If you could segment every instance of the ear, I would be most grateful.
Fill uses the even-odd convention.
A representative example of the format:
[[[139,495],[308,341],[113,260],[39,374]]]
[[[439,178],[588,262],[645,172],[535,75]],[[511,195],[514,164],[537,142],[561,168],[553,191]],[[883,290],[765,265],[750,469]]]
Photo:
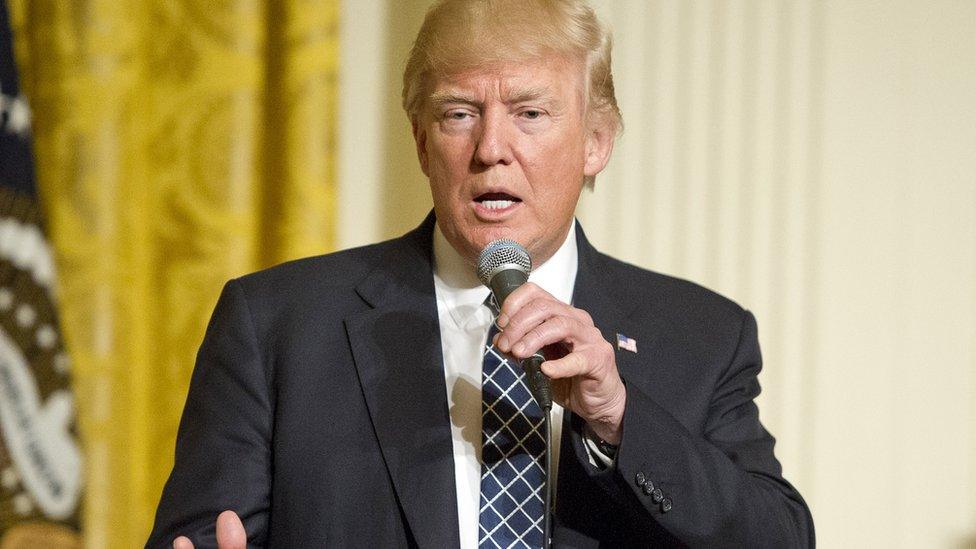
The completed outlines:
[[[586,136],[585,151],[584,175],[588,177],[595,176],[604,169],[608,162],[612,151],[615,139],[615,132],[613,126],[601,120],[595,123],[589,130]]]
[[[411,118],[412,131],[416,146],[419,163],[424,174],[429,177],[428,166],[428,156],[426,147],[427,133],[425,128],[420,124],[419,115]]]

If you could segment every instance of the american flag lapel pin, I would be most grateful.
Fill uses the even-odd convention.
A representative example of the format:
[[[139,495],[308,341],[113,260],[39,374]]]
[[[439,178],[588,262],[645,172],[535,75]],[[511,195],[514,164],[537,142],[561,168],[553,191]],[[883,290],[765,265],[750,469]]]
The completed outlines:
[[[631,351],[629,352],[637,353],[637,343],[635,339],[631,338],[619,333],[616,334],[617,342],[617,349],[626,350]]]

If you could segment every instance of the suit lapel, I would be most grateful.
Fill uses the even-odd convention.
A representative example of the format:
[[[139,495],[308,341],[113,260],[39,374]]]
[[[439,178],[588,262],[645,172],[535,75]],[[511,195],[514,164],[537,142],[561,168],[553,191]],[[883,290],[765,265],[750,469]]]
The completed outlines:
[[[628,283],[618,280],[620,263],[598,252],[588,241],[577,222],[578,267],[573,300],[574,306],[588,312],[603,335],[616,348],[616,337],[618,333],[633,336],[643,332],[642,327],[636,324],[631,315],[640,304],[644,310],[652,309],[653,305],[639,303],[634,300],[628,290]],[[637,353],[617,350],[615,354],[619,371],[624,379],[637,368],[646,367],[646,360],[639,362]],[[639,349],[650,349],[651,341],[638,341]]]
[[[431,242],[432,214],[419,228],[403,238],[356,289],[373,308],[347,318],[345,325],[369,412],[386,464],[404,514],[415,539],[420,547],[445,547],[459,545],[453,454],[438,320],[432,275]]]
[[[628,293],[628,286],[618,281],[620,264],[595,250],[586,238],[578,222],[576,232],[578,255],[578,266],[573,295],[573,306],[588,312],[605,339],[615,344],[617,332],[634,335],[637,331],[631,316],[638,305]],[[560,455],[560,464],[558,473],[557,514],[554,527],[554,545],[578,547],[600,547],[601,541],[585,533],[592,518],[578,510],[605,496],[581,465],[587,458],[578,434],[581,430],[582,420],[568,411],[564,416]],[[621,377],[625,379],[640,366],[634,353],[618,350],[615,354]]]

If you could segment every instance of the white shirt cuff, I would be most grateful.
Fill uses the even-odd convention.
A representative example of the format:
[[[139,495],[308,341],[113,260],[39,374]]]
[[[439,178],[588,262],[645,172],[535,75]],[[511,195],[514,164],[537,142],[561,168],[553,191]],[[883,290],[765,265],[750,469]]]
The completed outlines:
[[[615,456],[609,456],[602,452],[598,443],[598,438],[588,425],[584,425],[582,436],[587,453],[589,463],[602,471],[615,468]]]

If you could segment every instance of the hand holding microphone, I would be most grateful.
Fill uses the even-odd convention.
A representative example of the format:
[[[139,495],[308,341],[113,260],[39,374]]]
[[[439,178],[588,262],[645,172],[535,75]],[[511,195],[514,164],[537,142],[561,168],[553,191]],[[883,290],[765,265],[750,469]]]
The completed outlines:
[[[479,255],[478,275],[483,284],[489,287],[500,310],[510,295],[526,283],[532,267],[531,259],[524,247],[512,240],[500,239],[490,243]],[[550,378],[540,370],[545,359],[540,350],[536,350],[530,356],[522,358],[519,362],[526,375],[526,384],[541,410],[550,410],[552,405],[552,395]],[[505,329],[500,324],[499,329]]]
[[[527,384],[542,408],[547,391],[555,401],[583,418],[598,437],[612,444],[619,444],[627,392],[617,370],[613,347],[606,341],[588,313],[561,302],[540,287],[527,281],[531,266],[528,252],[515,241],[503,240],[490,243],[479,256],[479,278],[490,288],[500,308],[497,323],[502,330],[494,342],[498,349],[520,360],[526,370]],[[545,387],[541,378],[552,378],[551,390]],[[542,351],[548,359],[543,361],[541,354],[535,359],[529,360]],[[530,370],[537,365],[540,377]]]

